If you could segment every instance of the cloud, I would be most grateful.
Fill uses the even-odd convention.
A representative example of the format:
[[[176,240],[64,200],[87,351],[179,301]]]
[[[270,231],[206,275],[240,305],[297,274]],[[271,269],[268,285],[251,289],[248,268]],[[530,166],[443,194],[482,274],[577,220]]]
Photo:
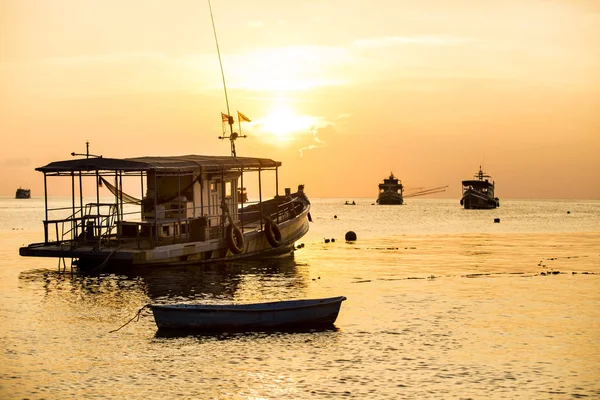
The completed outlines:
[[[319,131],[320,131],[324,128],[316,128],[314,125],[311,129],[312,137],[314,143],[300,149],[299,148],[300,157],[303,157],[303,152],[317,148],[325,147],[326,146],[326,142],[320,139],[318,135],[319,135]]]
[[[475,43],[476,41],[473,39],[465,37],[451,36],[444,35],[440,36],[434,35],[419,35],[415,36],[388,36],[366,39],[360,39],[353,42],[353,45],[359,47],[386,47],[400,45],[416,45],[439,46],[455,46]]]

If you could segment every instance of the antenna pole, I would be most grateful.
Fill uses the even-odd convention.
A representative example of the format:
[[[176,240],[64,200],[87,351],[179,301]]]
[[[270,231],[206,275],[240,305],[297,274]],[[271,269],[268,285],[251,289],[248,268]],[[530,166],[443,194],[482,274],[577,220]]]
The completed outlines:
[[[231,147],[231,153],[233,157],[236,157],[235,143],[234,142],[238,135],[233,132],[233,119],[230,115],[230,109],[229,105],[225,78],[219,46],[216,31],[212,9],[210,0],[208,2],[215,41],[216,45],[222,78],[227,110],[227,114],[229,117],[228,122],[230,130],[230,134],[229,136]]]

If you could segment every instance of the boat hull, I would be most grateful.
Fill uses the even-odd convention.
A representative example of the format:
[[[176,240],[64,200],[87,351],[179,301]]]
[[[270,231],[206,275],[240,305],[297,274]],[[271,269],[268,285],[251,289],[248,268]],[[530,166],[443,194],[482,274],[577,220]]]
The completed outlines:
[[[276,302],[234,305],[199,305],[187,304],[165,305],[150,305],[159,330],[172,330],[214,332],[270,330],[270,329],[315,328],[333,325],[338,316],[342,302],[347,298],[343,296],[329,298],[280,301]]]
[[[19,249],[20,256],[67,258],[76,259],[76,266],[82,270],[96,270],[101,268],[112,267],[120,268],[134,266],[178,265],[193,264],[200,264],[269,256],[288,253],[294,249],[295,242],[301,239],[309,230],[309,218],[310,204],[307,203],[302,212],[295,217],[283,222],[277,225],[281,234],[281,239],[276,247],[270,243],[265,230],[251,230],[243,233],[244,244],[239,253],[235,253],[224,237],[201,241],[176,243],[145,249],[117,246],[99,248],[95,243],[88,243],[76,246],[61,244],[46,243],[33,244]]]
[[[466,209],[494,209],[499,206],[499,202],[497,198],[491,198],[473,189],[468,189],[463,195],[461,199],[460,204]]]
[[[403,203],[403,196],[398,193],[394,192],[390,192],[390,193],[385,192],[381,194],[380,195],[377,200],[377,203],[381,205],[402,205]]]

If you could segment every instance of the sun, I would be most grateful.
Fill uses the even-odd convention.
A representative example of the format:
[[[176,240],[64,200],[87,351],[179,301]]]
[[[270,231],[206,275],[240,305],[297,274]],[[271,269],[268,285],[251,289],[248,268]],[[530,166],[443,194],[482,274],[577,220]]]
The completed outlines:
[[[270,110],[269,114],[265,117],[257,121],[260,130],[280,142],[286,142],[293,141],[297,134],[308,133],[317,121],[314,117],[296,114],[294,110],[289,106],[285,104],[279,104]]]

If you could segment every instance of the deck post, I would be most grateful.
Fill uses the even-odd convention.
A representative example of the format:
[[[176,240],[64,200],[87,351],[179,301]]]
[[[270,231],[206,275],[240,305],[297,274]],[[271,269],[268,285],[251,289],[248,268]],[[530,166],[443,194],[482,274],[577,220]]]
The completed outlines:
[[[224,169],[225,168],[221,167],[221,191],[220,189],[221,195],[221,205],[226,202],[225,201],[225,188],[224,173]],[[225,237],[225,217],[226,217],[225,213],[225,209],[221,206],[221,219],[220,217],[221,223],[220,223],[222,230],[222,236]],[[233,142],[232,140],[232,144],[233,146]]]
[[[144,183],[143,181],[144,177],[144,173],[142,170],[140,173],[141,195],[140,193],[141,205],[141,207],[143,207],[144,191]],[[140,216],[140,220],[142,220],[142,218],[144,217]]]
[[[79,171],[79,188],[80,206],[81,214],[82,218],[84,216],[83,213],[84,210],[83,205],[83,200],[82,181],[82,173],[83,172]],[[83,219],[82,222],[82,232],[84,228],[83,227]]]
[[[178,170],[178,219],[177,228],[178,232],[179,240],[181,240],[181,170]],[[176,242],[176,235],[174,235],[174,242]]]
[[[75,178],[74,171],[71,171],[72,189],[72,212],[71,235],[71,239],[73,239],[78,236],[77,230],[77,226],[75,218]]]
[[[120,213],[120,217],[119,221],[122,222],[124,218],[123,200],[122,179],[123,171],[119,171],[118,173],[119,177],[119,191],[118,191],[120,203],[119,206]]]
[[[157,221],[158,217],[157,206],[158,206],[157,199],[158,190],[157,185],[157,171],[155,168],[154,173],[154,231],[156,243],[157,246],[158,244],[159,237],[158,230],[158,225]]]
[[[244,194],[243,173],[243,167],[241,167],[240,170],[240,183],[241,187],[239,188],[239,192],[241,199],[237,199],[236,203],[242,204],[241,205],[240,210],[240,214],[241,228],[243,234],[244,224],[244,218],[243,220],[244,212]],[[238,190],[236,190],[236,197],[238,194]]]
[[[258,170],[259,190],[259,202],[260,208],[259,208],[261,216],[260,221],[260,226],[262,230],[263,228],[263,219],[262,217],[263,213],[262,194],[262,190],[261,173],[261,169],[259,166]]]
[[[119,178],[118,171],[115,170],[115,195],[116,217],[116,221],[113,221],[118,225],[120,217],[119,202],[119,193],[120,189],[119,184]],[[110,240],[107,241],[109,248],[110,246]],[[108,230],[110,230],[110,226],[107,226]],[[109,222],[106,224],[108,225],[111,223]]]
[[[276,182],[275,183],[276,187],[276,191],[275,195],[278,196],[278,167],[275,167]]]
[[[99,216],[100,214],[99,195],[99,185],[100,181],[99,172],[100,171],[96,170],[96,198],[97,210],[96,214]],[[98,217],[98,222],[100,222],[100,218]],[[98,231],[98,236],[100,235],[100,231]],[[98,226],[97,229],[100,229]]]
[[[200,187],[200,209],[201,207],[200,217],[204,217],[204,181],[202,173],[202,167],[200,170],[200,177],[199,181]]]
[[[45,211],[44,232],[45,243],[47,244],[48,242],[48,224],[47,226],[48,220],[48,203],[47,182],[47,175],[45,171],[44,173],[44,197]]]

